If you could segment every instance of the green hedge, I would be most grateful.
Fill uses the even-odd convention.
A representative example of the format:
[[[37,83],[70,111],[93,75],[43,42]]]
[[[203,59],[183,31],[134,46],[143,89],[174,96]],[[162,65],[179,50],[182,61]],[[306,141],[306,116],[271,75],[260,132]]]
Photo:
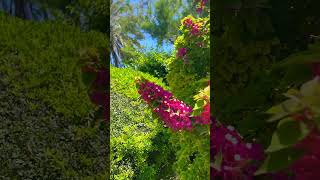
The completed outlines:
[[[72,179],[91,178],[106,179],[109,175],[109,163],[108,159],[109,149],[107,140],[108,134],[106,123],[103,121],[94,121],[91,117],[87,117],[88,124],[78,125],[73,124],[71,121],[39,101],[32,100],[23,96],[17,96],[10,91],[12,90],[0,80],[0,141],[1,146],[0,151],[0,179]],[[36,109],[29,104],[38,104]]]
[[[77,28],[57,22],[45,22],[41,23],[25,21],[0,14],[0,71],[5,75],[4,80],[12,85],[15,89],[19,91],[23,90],[29,98],[41,100],[53,107],[57,112],[62,113],[66,116],[72,118],[81,118],[95,109],[92,103],[91,103],[87,94],[87,90],[81,79],[80,54],[83,49],[90,48],[108,48],[108,41],[106,36],[95,32],[84,33]]]
[[[97,108],[91,103],[87,93],[87,89],[81,80],[80,51],[84,48],[99,48],[107,47],[109,41],[101,34],[92,32],[83,34],[78,28],[62,24],[51,22],[38,23],[29,21],[25,21],[0,14],[0,126],[0,179],[105,179],[109,176],[109,162],[108,157],[109,153],[108,130],[105,120],[94,118]]]
[[[135,82],[134,82],[136,77],[141,76],[150,81],[154,82],[163,87],[163,88],[168,90],[168,86],[167,88],[164,83],[160,80],[146,73],[144,73],[127,68],[126,69],[116,68],[112,66],[110,68],[110,80],[111,90],[113,90],[129,98],[136,99],[139,97],[136,86]]]
[[[169,142],[169,137],[167,129],[163,128],[162,124],[158,122],[157,118],[153,117],[151,110],[140,99],[134,81],[136,76],[141,76],[162,86],[164,86],[161,81],[147,74],[132,70],[133,69],[123,69],[111,67],[111,80],[110,113],[111,121],[110,125],[111,157],[111,179],[142,179],[156,179],[163,178],[167,179],[173,174],[171,161],[174,160],[174,153],[171,145]]]

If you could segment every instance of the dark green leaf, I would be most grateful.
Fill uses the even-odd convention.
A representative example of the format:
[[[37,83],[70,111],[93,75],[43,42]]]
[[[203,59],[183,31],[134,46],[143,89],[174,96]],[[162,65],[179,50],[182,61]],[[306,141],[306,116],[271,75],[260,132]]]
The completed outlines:
[[[304,152],[300,151],[294,149],[288,148],[286,149],[285,149],[275,152],[269,154],[264,162],[260,167],[255,173],[255,175],[259,175],[280,170],[285,168],[287,167],[301,156],[303,153]]]
[[[282,120],[281,120],[278,125],[278,129],[273,134],[270,146],[266,149],[266,152],[273,152],[278,151],[292,145],[296,143],[302,139],[307,135],[309,131],[307,127],[304,123],[292,120],[291,118],[287,118]]]

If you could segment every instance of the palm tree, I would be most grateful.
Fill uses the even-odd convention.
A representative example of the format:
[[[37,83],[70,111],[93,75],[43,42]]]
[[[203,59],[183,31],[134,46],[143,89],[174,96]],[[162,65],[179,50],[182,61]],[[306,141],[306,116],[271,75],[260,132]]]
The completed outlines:
[[[140,19],[138,14],[134,10],[134,5],[129,3],[128,1],[122,0],[111,0],[110,17],[110,42],[111,62],[114,66],[119,67],[123,67],[122,61],[123,55],[123,47],[130,47],[139,48],[140,46],[139,40],[144,37],[140,29],[139,23]]]

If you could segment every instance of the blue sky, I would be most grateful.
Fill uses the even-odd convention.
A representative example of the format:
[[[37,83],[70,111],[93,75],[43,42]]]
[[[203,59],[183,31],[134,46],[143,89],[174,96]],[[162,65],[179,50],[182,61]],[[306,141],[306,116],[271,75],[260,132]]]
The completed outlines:
[[[157,48],[157,39],[152,38],[149,33],[144,33],[145,39],[139,41],[144,48],[145,46],[145,50],[147,51],[153,48]],[[169,43],[163,43],[161,47],[162,50],[166,52],[169,52],[173,50],[173,45]],[[130,0],[131,3],[137,3],[141,0]],[[152,2],[154,2],[153,0]]]
[[[150,50],[152,48],[157,48],[157,40],[151,37],[148,33],[144,33],[145,39],[141,40],[140,41],[141,45],[145,47],[145,50]],[[169,43],[163,43],[161,48],[162,48],[163,51],[168,52],[172,51],[173,49],[173,45]]]

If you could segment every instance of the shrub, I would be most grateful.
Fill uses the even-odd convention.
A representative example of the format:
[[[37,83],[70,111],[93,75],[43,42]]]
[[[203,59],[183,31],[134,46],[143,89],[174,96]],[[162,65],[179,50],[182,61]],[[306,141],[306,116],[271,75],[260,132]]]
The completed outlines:
[[[161,81],[145,73],[143,73],[130,69],[123,69],[117,68],[110,66],[111,80],[111,87],[110,108],[111,118],[110,122],[111,134],[111,179],[156,179],[159,177],[168,177],[172,176],[171,168],[172,164],[168,164],[170,159],[175,159],[173,154],[171,154],[172,148],[168,141],[165,129],[158,123],[156,118],[154,118],[151,112],[140,100],[135,85],[135,77],[140,76],[163,85],[164,85]],[[166,149],[168,152],[159,152],[160,149]],[[158,141],[168,145],[162,146]],[[155,158],[161,160],[155,162]]]
[[[169,72],[167,76],[167,80],[171,91],[176,98],[181,100],[190,106],[196,104],[192,115],[199,115],[200,113],[206,117],[210,117],[210,106],[205,107],[204,99],[198,99],[201,95],[194,97],[199,91],[207,86],[210,68],[210,55],[209,51],[210,47],[209,37],[210,29],[209,17],[196,19],[191,16],[188,16],[181,20],[181,24],[180,28],[181,34],[175,41],[175,47],[176,55],[169,60]],[[170,141],[175,147],[177,159],[174,164],[174,169],[179,179],[208,179],[210,176],[210,140],[209,125],[199,125],[192,128],[192,131],[180,131],[175,133],[171,133]],[[209,122],[209,120],[204,121],[200,118],[195,121],[198,122]],[[206,3],[201,1],[199,12],[203,9],[202,4]]]
[[[109,177],[109,163],[108,156],[109,152],[108,129],[104,120],[96,120],[91,116],[83,117],[87,122],[75,125],[71,120],[65,117],[40,101],[27,98],[22,92],[20,97],[10,91],[13,90],[7,86],[10,86],[2,81],[2,75],[0,74],[0,141],[1,145],[0,152],[0,179],[77,179],[81,178],[106,179]]]
[[[193,112],[193,110],[181,101],[176,99],[170,92],[164,90],[159,86],[142,78],[136,80],[137,83],[138,91],[141,96],[153,111],[166,125],[171,131],[171,142],[176,148],[177,161],[174,164],[175,171],[178,175],[179,179],[204,179],[210,177],[209,165],[210,139],[209,128],[206,124],[210,124],[210,97],[209,86],[195,96],[197,103]]]
[[[93,32],[85,33],[74,27],[59,23],[51,22],[36,23],[36,22],[25,21],[15,18],[0,15],[0,64],[1,62],[0,72],[4,73],[4,80],[9,83],[18,91],[24,91],[29,98],[38,99],[46,103],[60,113],[62,113],[66,116],[71,118],[80,119],[95,109],[95,107],[90,101],[87,93],[87,89],[82,81],[81,74],[81,62],[80,53],[82,48],[102,48],[107,50],[108,44],[107,38],[102,34]]]
[[[87,88],[83,82],[81,71],[82,60],[80,54],[82,48],[101,48],[105,50],[108,44],[107,39],[101,34],[92,32],[84,33],[72,26],[51,22],[37,23],[10,17],[0,14],[0,98],[1,102],[0,114],[1,124],[0,128],[1,136],[1,162],[0,178],[37,179],[41,178],[66,179],[90,178],[106,179],[109,175],[109,156],[108,130],[106,122],[96,117],[96,108],[89,98]]]
[[[168,64],[169,54],[164,52],[160,52],[156,50],[152,50],[147,52],[142,52],[137,50],[131,49],[127,49],[125,52],[124,63],[127,67],[143,72],[147,73],[153,76],[158,78],[162,78],[165,83],[166,81],[166,76],[168,72]]]
[[[188,16],[181,20],[180,30],[182,34],[176,39],[175,43],[176,57],[172,58],[169,64],[169,72],[167,76],[167,80],[170,87],[173,93],[177,98],[181,99],[185,102],[190,105],[194,103],[192,96],[196,94],[201,88],[205,87],[202,80],[204,78],[208,79],[209,75],[210,65],[210,41],[209,37],[210,29],[210,23],[209,21],[210,17],[196,19],[191,16]]]

